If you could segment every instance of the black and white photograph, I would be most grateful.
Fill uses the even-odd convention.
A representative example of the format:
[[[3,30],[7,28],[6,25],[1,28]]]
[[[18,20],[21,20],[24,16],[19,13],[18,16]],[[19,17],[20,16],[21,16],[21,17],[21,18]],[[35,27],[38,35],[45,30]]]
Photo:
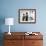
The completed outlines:
[[[36,23],[36,9],[19,9],[19,23]]]

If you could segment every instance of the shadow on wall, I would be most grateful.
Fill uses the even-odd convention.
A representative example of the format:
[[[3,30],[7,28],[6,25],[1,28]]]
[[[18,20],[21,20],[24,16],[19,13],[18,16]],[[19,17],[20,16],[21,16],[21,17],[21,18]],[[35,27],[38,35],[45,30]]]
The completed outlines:
[[[5,33],[2,33],[2,26],[5,22],[5,17],[4,16],[0,16],[0,46],[3,46],[3,34]]]

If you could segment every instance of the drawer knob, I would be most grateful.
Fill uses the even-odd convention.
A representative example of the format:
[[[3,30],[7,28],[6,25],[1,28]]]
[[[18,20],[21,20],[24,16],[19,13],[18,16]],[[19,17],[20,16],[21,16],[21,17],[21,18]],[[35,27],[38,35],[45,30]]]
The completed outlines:
[[[33,45],[35,42],[32,42]]]

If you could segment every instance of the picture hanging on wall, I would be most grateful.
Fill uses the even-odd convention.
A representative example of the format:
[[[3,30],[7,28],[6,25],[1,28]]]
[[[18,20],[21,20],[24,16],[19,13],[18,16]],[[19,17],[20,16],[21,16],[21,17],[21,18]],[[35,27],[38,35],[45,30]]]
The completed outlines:
[[[36,9],[19,9],[19,23],[36,23]]]

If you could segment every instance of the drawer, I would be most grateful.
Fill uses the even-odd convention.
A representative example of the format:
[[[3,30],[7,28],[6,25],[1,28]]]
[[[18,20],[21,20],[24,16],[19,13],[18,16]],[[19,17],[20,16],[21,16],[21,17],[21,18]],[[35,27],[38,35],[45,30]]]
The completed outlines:
[[[24,46],[43,46],[43,41],[41,40],[25,40],[24,42]]]
[[[15,46],[16,45],[16,41],[14,40],[5,40],[4,42],[4,46]]]
[[[4,42],[4,46],[23,46],[23,40],[5,40]]]
[[[32,46],[43,46],[43,40],[35,40],[33,41],[32,42]]]
[[[36,35],[31,36],[29,35],[25,35],[25,41],[27,38],[27,40],[31,39],[29,40],[34,39],[32,40],[36,39],[34,40],[40,39],[38,40],[43,40],[43,36],[39,35],[38,36]]]
[[[12,40],[16,39],[14,40],[20,40],[24,39],[24,36],[22,35],[18,35],[12,36],[14,35],[9,36],[11,35],[8,35],[4,36],[4,39],[8,39]]]

